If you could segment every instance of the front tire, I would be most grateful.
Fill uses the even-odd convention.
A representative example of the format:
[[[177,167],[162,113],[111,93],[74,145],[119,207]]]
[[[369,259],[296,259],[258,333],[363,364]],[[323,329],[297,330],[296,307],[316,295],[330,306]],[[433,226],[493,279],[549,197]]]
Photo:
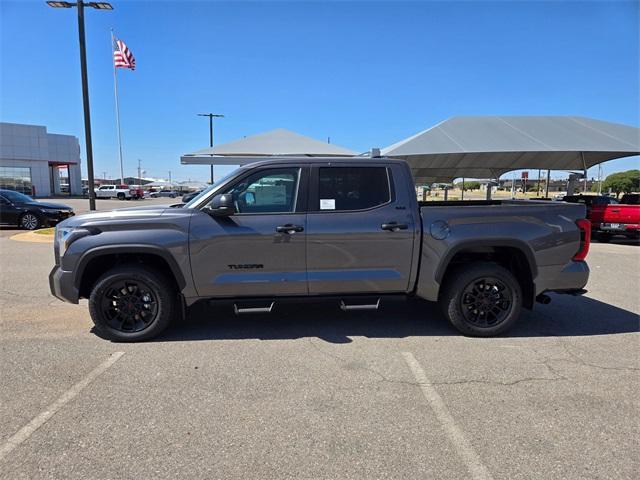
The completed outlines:
[[[28,230],[35,230],[40,227],[42,223],[39,217],[35,214],[30,212],[26,212],[20,217],[19,224],[21,228]]]
[[[519,317],[522,306],[522,290],[518,281],[510,271],[495,263],[489,262],[476,262],[468,266],[454,270],[447,277],[440,300],[440,304],[444,314],[455,328],[462,333],[469,336],[488,337],[498,335],[506,331],[516,322]]]
[[[89,309],[92,320],[103,337],[116,342],[133,342],[147,340],[157,336],[168,327],[176,309],[176,291],[170,280],[154,269],[139,265],[123,265],[107,271],[95,284],[89,297]]]

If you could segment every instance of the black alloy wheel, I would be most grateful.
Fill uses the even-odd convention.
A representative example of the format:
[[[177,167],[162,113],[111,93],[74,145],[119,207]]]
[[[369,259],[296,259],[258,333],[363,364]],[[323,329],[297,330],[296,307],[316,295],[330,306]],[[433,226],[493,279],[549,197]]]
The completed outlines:
[[[522,288],[518,280],[511,271],[496,263],[485,261],[478,261],[465,265],[460,265],[447,274],[441,292],[439,303],[444,314],[454,327],[465,335],[487,337],[497,335],[506,331],[516,322],[519,317],[523,301]]]
[[[165,274],[152,267],[138,264],[121,264],[104,273],[93,286],[89,298],[89,309],[92,320],[102,337],[115,341],[132,342],[145,340],[155,337],[168,327],[177,310],[177,291],[174,281]]]
[[[460,297],[461,309],[463,315],[468,323],[481,327],[489,327],[494,326],[502,322],[508,316],[512,303],[512,299],[513,293],[507,285],[496,278],[492,277],[485,277],[473,281],[468,284]]]
[[[156,318],[158,311],[157,301],[150,287],[141,281],[116,280],[106,287],[102,300],[102,313],[109,326],[116,330],[127,333],[139,332],[147,328]]]

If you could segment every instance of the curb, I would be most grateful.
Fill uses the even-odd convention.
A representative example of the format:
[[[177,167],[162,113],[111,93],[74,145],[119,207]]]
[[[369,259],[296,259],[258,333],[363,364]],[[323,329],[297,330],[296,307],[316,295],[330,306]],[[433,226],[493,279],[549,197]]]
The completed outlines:
[[[54,237],[53,235],[47,235],[39,234],[32,232],[25,232],[10,236],[10,240],[25,242],[38,243],[53,243]]]

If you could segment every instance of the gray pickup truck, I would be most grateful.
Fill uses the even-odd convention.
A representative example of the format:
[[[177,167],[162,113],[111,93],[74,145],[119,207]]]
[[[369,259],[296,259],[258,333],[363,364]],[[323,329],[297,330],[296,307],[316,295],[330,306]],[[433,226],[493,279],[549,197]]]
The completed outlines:
[[[375,309],[392,296],[413,296],[439,303],[446,317],[463,335],[490,336],[503,332],[517,320],[522,307],[531,309],[536,301],[547,304],[550,299],[544,292],[583,293],[590,272],[584,260],[589,248],[590,230],[583,205],[540,201],[502,201],[418,202],[410,170],[406,162],[382,158],[280,158],[242,166],[184,205],[131,208],[75,216],[58,225],[55,237],[55,265],[49,277],[51,291],[57,298],[73,303],[87,297],[93,323],[105,337],[117,341],[136,341],[152,338],[164,330],[173,319],[183,318],[189,307],[200,300],[229,302],[237,314],[272,311],[279,302],[310,297],[330,298],[345,311]]]

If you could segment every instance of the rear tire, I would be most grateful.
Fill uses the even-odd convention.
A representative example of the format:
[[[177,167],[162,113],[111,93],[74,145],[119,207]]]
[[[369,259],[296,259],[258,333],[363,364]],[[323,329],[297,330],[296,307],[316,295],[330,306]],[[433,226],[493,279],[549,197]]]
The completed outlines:
[[[463,268],[459,268],[448,274],[439,302],[444,314],[455,328],[466,336],[488,337],[498,335],[506,331],[516,322],[519,317],[522,306],[522,290],[518,281],[510,271],[495,263],[489,262],[477,262]]]
[[[89,299],[89,309],[92,320],[102,336],[115,342],[133,342],[147,340],[157,336],[168,327],[176,311],[176,291],[171,281],[157,270],[140,265],[122,265],[109,270],[98,279],[91,292]]]
[[[117,196],[118,199],[122,201],[123,200],[125,200],[125,194],[123,193],[118,193]]]

